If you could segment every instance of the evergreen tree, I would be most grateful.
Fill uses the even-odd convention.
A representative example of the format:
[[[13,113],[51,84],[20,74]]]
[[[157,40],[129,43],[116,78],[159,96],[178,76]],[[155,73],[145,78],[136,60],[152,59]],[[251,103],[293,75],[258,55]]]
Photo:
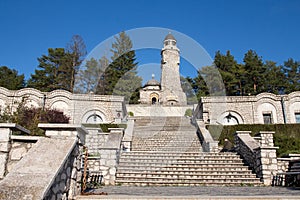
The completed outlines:
[[[294,60],[290,58],[291,59],[287,59],[289,60],[284,62],[284,66],[282,67],[283,71],[286,76],[287,82],[286,93],[290,93],[291,92],[300,90],[300,62]]]
[[[238,74],[242,71],[238,71],[239,67],[236,61],[229,51],[226,52],[226,55],[222,55],[219,50],[217,51],[214,59],[214,63],[219,71],[222,77],[225,86],[226,94],[229,95],[236,95],[238,94],[240,89],[239,86],[240,86],[239,82],[242,81],[238,78],[241,78],[241,74]]]
[[[116,40],[112,45],[112,50],[113,56],[111,57],[112,61],[105,70],[100,79],[97,87],[96,94],[109,94],[120,95],[125,96],[125,101],[131,103],[138,103],[139,91],[141,87],[142,83],[142,79],[137,76],[137,65],[135,56],[135,52],[132,48],[132,43],[129,37],[125,32],[121,32],[115,39]]]
[[[42,57],[38,59],[39,63],[38,68],[28,81],[28,87],[32,87],[42,91],[48,92],[57,89],[63,89],[72,92],[74,87],[75,78],[84,55],[86,55],[85,46],[81,37],[76,34],[72,39],[70,45],[69,43],[66,51],[64,48],[48,48],[48,55],[42,55]]]
[[[101,66],[107,66],[108,64],[108,60],[106,57],[102,57],[98,62],[96,59],[92,58],[86,62],[84,66],[79,72],[76,77],[75,89],[73,90],[77,93],[84,93],[95,92],[98,82],[99,81],[101,81],[101,76],[103,67]]]
[[[264,88],[265,81],[266,81],[264,76],[265,74],[266,69],[261,57],[259,57],[255,51],[251,50],[249,50],[245,55],[243,61],[244,61],[245,73],[245,89],[246,93],[253,95],[255,95],[262,92],[266,90],[266,88]]]
[[[60,66],[64,64],[66,55],[65,50],[62,48],[49,48],[48,51],[48,55],[42,55],[42,57],[37,59],[39,62],[38,69],[35,70],[35,74],[31,74],[31,77],[28,82],[28,87],[36,88],[37,89],[41,91],[48,92],[57,89],[64,89],[58,81],[59,69]]]
[[[287,84],[287,80],[280,66],[277,66],[275,62],[271,61],[266,61],[265,64],[266,71],[265,74],[266,79],[265,88],[266,88],[265,92],[268,92],[276,94],[283,94],[288,83]]]
[[[0,82],[0,86],[3,87],[4,87],[10,90],[18,90],[25,87],[25,85],[24,74],[18,75],[18,71],[11,69],[6,66],[1,66],[0,69],[0,78],[1,76]]]

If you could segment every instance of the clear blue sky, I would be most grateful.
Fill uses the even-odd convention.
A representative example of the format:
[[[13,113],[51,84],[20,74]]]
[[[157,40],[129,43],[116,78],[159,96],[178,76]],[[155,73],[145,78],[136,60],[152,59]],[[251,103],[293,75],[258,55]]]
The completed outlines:
[[[63,47],[68,43],[73,35],[78,34],[82,36],[86,44],[88,52],[105,39],[121,31],[143,27],[161,27],[178,31],[187,35],[195,40],[204,47],[209,54],[213,57],[216,51],[219,50],[224,53],[229,49],[238,62],[242,61],[244,55],[249,49],[253,49],[265,60],[271,60],[281,64],[289,58],[300,60],[300,1],[296,0],[208,0],[204,1],[198,0],[140,0],[110,1],[88,0],[84,1],[72,0],[68,1],[56,0],[41,1],[37,0],[0,0],[0,66],[4,65],[24,73],[28,79],[38,65],[37,58],[46,53],[48,48]],[[144,58],[137,58],[142,65],[147,62],[147,54],[143,53]],[[159,51],[156,59],[160,59]],[[153,61],[148,61],[159,63],[161,60]]]

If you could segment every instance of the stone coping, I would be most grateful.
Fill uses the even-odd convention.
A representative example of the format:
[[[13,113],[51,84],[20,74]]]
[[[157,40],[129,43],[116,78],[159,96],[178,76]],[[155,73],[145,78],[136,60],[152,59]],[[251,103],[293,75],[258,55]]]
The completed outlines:
[[[45,130],[63,130],[76,131],[74,130],[82,132],[86,134],[88,134],[88,132],[84,126],[77,124],[57,124],[59,123],[54,124],[50,123],[44,124],[45,123],[42,123],[38,124],[38,127]]]
[[[275,150],[280,148],[278,147],[273,147],[265,146],[261,146],[254,149],[255,150],[261,149],[266,150]]]
[[[8,128],[15,131],[20,131],[27,134],[30,134],[30,131],[23,127],[15,123],[0,123],[0,128]]]
[[[43,137],[41,136],[30,136],[16,135],[12,135],[11,138],[13,140],[22,140],[27,141],[25,140],[30,141],[36,141],[40,139],[41,138]]]

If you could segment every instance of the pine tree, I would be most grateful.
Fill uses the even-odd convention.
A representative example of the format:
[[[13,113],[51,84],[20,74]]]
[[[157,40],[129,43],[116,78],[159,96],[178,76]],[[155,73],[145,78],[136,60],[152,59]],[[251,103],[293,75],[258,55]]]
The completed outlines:
[[[57,89],[63,89],[58,82],[59,67],[63,64],[66,54],[65,55],[65,50],[62,48],[49,48],[48,51],[48,55],[42,55],[42,57],[37,59],[39,62],[38,69],[35,70],[35,74],[31,74],[31,77],[28,82],[28,87],[31,87],[37,89],[41,91],[48,92]]]
[[[1,66],[0,69],[0,78],[1,76],[0,82],[0,86],[3,87],[4,87],[10,90],[18,90],[25,87],[25,85],[24,74],[18,75],[18,71],[11,69],[6,66]]]
[[[287,82],[286,93],[290,93],[291,92],[300,90],[300,62],[292,60],[291,58],[284,62],[284,66],[282,66],[283,71],[286,76]]]
[[[97,88],[96,93],[101,94],[112,95],[110,94],[125,96],[125,101],[131,103],[138,103],[139,91],[141,87],[142,81],[141,77],[137,77],[137,65],[135,56],[135,52],[132,48],[132,43],[129,37],[125,32],[121,32],[115,39],[116,40],[112,45],[111,52],[113,53],[112,58],[111,56],[112,61],[105,70],[101,76]]]
[[[264,91],[265,91],[264,85],[266,80],[264,76],[265,74],[266,69],[261,57],[259,57],[255,51],[251,50],[249,50],[245,55],[243,60],[245,64],[244,63],[245,71],[245,87],[246,93],[253,95],[255,95]]]

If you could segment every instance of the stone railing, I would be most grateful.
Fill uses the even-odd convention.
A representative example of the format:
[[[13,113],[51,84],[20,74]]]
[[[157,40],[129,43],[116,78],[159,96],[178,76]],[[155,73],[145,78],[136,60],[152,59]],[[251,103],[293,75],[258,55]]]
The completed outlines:
[[[84,145],[86,130],[80,126],[65,124],[40,124],[39,127],[46,130],[46,137],[41,137],[15,166],[11,171],[0,183],[0,199],[29,199],[74,199],[76,195],[80,192],[81,166],[81,154],[80,154],[83,143]]]
[[[102,173],[103,177],[103,183],[106,185],[115,185],[116,171],[118,164],[121,151],[121,144],[124,133],[124,129],[122,128],[109,128],[110,133],[106,144],[99,150],[100,154],[100,169]]]
[[[274,175],[276,175],[278,169],[276,151],[279,147],[274,147],[273,140],[273,136],[274,132],[259,132],[258,137],[257,137],[259,141],[257,141],[249,135],[252,132],[246,131],[237,131],[235,135],[235,147],[236,151],[240,154],[253,170],[265,185],[271,185],[272,181]]]
[[[205,122],[204,124],[203,120],[197,120],[196,122],[197,130],[199,134],[200,139],[203,151],[206,152],[218,152],[219,150],[218,145],[218,141],[213,140],[212,136],[211,135],[207,129],[205,127]]]

